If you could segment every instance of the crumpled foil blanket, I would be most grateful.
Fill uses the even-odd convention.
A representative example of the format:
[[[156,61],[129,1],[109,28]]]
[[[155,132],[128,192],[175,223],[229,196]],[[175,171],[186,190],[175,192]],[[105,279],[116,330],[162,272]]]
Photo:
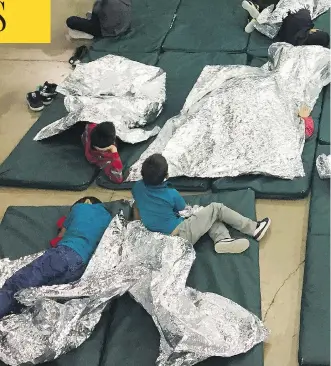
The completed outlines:
[[[318,156],[316,160],[316,165],[319,176],[322,179],[330,179],[331,177],[331,155],[322,154]]]
[[[312,19],[315,19],[322,14],[328,10],[331,6],[330,0],[280,0],[276,6],[272,5],[263,10],[260,14],[254,26],[260,32],[268,37],[272,39],[276,37],[281,27],[284,18],[290,13],[295,13],[302,9],[309,9]]]
[[[247,174],[257,174],[270,175],[286,179],[305,176],[301,156],[305,140],[304,123],[298,116],[299,107],[304,104],[312,109],[322,88],[330,82],[330,50],[316,46],[294,47],[286,43],[273,43],[269,49],[269,62],[260,68],[247,66],[206,66],[188,96],[180,114],[168,120],[156,138],[130,169],[127,181],[136,181],[141,179],[141,167],[144,160],[153,153],[161,153],[168,161],[170,177],[182,176],[207,178],[232,177]]]
[[[35,136],[33,140],[42,140],[60,133],[71,127],[79,121],[98,123],[109,121],[114,123],[118,137],[123,141],[132,144],[144,141],[158,133],[161,128],[155,127],[149,130],[143,129],[147,124],[154,122],[161,111],[166,98],[165,89],[166,74],[162,69],[133,61],[120,56],[108,55],[86,64],[79,64],[56,90],[65,96],[65,106],[69,114],[45,127]]]
[[[0,321],[0,360],[9,365],[18,365],[28,363],[36,364],[52,360],[80,345],[88,338],[98,322],[105,307],[115,296],[119,296],[129,291],[131,295],[152,317],[160,333],[160,354],[155,365],[164,366],[184,366],[193,365],[211,356],[228,357],[246,352],[255,345],[265,340],[269,332],[257,317],[229,299],[212,293],[202,293],[192,288],[186,287],[186,281],[195,257],[195,251],[190,243],[178,237],[164,235],[147,231],[139,221],[126,222],[121,215],[116,215],[105,233],[83,276],[79,281],[66,285],[26,289],[17,294],[17,299],[28,307],[20,314],[7,316]],[[6,259],[0,261],[0,281],[2,284],[10,274],[27,263],[30,259],[26,257],[20,260],[10,261]]]

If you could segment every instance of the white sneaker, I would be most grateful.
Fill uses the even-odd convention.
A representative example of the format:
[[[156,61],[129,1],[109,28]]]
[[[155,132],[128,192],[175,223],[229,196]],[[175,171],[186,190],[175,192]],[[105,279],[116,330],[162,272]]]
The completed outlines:
[[[251,33],[255,30],[255,26],[253,26],[257,23],[256,19],[252,19],[246,26],[245,28],[245,32],[247,33]]]
[[[242,3],[242,7],[248,12],[253,19],[254,19],[258,18],[259,14],[259,9],[258,5],[255,5],[252,1],[248,1],[244,0]]]
[[[83,32],[71,29],[72,28],[68,28],[68,33],[70,37],[70,38],[75,39],[85,39],[90,40],[94,38],[94,36],[90,34]]]
[[[244,238],[236,239],[228,238],[230,239],[225,239],[221,240],[215,244],[215,248],[214,246],[216,252],[221,254],[224,253],[241,253],[248,249],[249,247],[249,242],[248,240]]]

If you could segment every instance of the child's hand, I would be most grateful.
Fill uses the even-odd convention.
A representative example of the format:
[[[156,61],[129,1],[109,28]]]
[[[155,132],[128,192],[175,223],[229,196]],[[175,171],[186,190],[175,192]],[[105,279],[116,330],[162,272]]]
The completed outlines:
[[[118,151],[116,146],[115,145],[111,145],[110,148],[110,152],[113,153],[117,153]]]
[[[302,105],[299,110],[299,114],[298,112],[299,117],[304,118],[306,118],[310,116],[310,112],[311,112],[310,108],[305,105]]]

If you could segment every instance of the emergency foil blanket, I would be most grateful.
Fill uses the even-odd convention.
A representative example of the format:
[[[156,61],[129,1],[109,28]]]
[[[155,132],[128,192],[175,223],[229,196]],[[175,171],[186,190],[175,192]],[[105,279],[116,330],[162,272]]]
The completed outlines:
[[[330,179],[331,177],[331,155],[322,154],[318,156],[316,160],[316,165],[319,176],[322,179]]]
[[[160,354],[155,365],[164,366],[193,365],[211,356],[228,357],[246,352],[268,336],[268,331],[257,317],[229,299],[212,293],[203,293],[186,286],[186,281],[195,258],[195,252],[192,245],[183,239],[150,232],[138,221],[128,223],[120,216],[116,216],[105,233],[82,278],[73,284],[28,289],[21,291],[16,298],[27,307],[22,313],[5,317],[0,322],[0,360],[9,365],[18,365],[28,363],[36,364],[52,360],[80,345],[87,339],[100,319],[103,310],[110,300],[129,291],[131,295],[151,315],[160,334]],[[29,262],[29,256],[20,260],[10,261],[6,259],[0,261],[0,286],[4,283],[5,279],[16,270]]]
[[[286,179],[305,176],[301,156],[305,140],[304,121],[297,116],[300,106],[305,105],[312,109],[323,86],[330,82],[330,50],[316,46],[294,47],[286,43],[275,43],[269,47],[269,62],[260,68],[247,66],[206,66],[188,96],[180,114],[168,120],[154,141],[131,168],[126,181],[135,181],[141,179],[141,167],[144,160],[153,153],[160,153],[168,160],[170,177],[182,176],[208,178],[233,177],[245,174],[257,174],[270,175]]]
[[[283,20],[287,17],[289,13],[295,13],[302,9],[306,9],[309,10],[312,19],[315,19],[329,9],[331,5],[329,0],[280,0],[276,6],[272,5],[263,10],[258,17],[257,21],[254,25],[257,30],[268,37],[272,39],[276,37],[281,27]]]
[[[85,64],[79,64],[56,90],[65,96],[65,106],[69,114],[45,127],[35,136],[34,140],[42,140],[60,133],[81,121],[86,122],[99,123],[109,121],[114,123],[117,135],[122,141],[133,144],[144,141],[158,133],[160,129],[156,127],[148,131],[142,128],[155,120],[161,111],[165,98],[165,85],[166,75],[164,71],[157,67],[145,65],[116,55],[108,55],[95,61]]]

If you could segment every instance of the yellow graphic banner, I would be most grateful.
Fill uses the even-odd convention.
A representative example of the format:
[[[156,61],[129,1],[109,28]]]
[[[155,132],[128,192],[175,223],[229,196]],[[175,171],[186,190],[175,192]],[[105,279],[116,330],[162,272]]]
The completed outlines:
[[[51,0],[0,0],[0,43],[51,43]]]

